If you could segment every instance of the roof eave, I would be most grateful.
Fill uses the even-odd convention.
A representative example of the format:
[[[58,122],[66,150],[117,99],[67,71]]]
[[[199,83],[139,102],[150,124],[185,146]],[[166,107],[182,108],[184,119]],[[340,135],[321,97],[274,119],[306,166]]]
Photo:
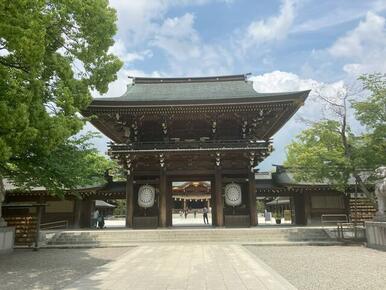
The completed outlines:
[[[94,98],[88,108],[99,107],[152,107],[156,106],[158,107],[174,105],[175,106],[217,105],[253,104],[264,103],[270,103],[287,102],[289,101],[298,102],[301,106],[307,98],[310,90],[294,92],[285,93],[267,94],[263,96],[256,95],[256,96],[241,98],[213,99],[200,99],[180,100],[138,101],[123,101],[118,98]]]

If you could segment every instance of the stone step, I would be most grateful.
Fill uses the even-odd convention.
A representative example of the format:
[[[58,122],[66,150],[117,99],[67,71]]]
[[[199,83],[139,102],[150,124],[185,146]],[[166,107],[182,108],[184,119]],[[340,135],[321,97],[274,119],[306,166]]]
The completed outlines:
[[[290,242],[331,242],[333,241],[322,228],[287,228],[269,229],[251,228],[249,229],[194,229],[190,230],[184,229],[136,230],[126,230],[128,229],[116,230],[56,231],[42,231],[43,243],[49,246],[74,245],[80,245],[101,246],[122,244],[127,245],[149,243],[193,243],[197,242],[212,243],[263,243],[272,244]]]
[[[226,238],[224,239],[235,238],[245,238],[249,239],[260,238],[274,239],[287,238],[301,239],[306,238],[310,238],[314,237],[317,238],[328,237],[324,234],[314,234],[306,235],[308,234],[294,235],[257,235],[253,236],[249,235],[233,235],[215,236],[211,235],[205,236],[193,236],[189,235],[183,236],[141,236],[119,235],[89,235],[75,236],[66,234],[56,236],[57,239],[101,239],[118,238],[138,240],[149,239],[190,239],[194,240],[201,239],[221,239]]]

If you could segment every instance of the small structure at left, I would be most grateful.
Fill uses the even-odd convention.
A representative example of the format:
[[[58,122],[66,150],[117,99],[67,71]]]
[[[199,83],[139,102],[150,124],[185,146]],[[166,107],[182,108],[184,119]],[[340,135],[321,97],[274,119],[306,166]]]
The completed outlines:
[[[0,254],[8,253],[13,251],[13,247],[15,238],[15,231],[14,227],[8,227],[6,222],[5,221],[2,216],[2,204],[4,200],[5,197],[3,193],[4,191],[0,190]]]
[[[15,228],[13,227],[1,226],[0,229],[0,254],[3,254],[12,252],[13,250],[15,235]]]

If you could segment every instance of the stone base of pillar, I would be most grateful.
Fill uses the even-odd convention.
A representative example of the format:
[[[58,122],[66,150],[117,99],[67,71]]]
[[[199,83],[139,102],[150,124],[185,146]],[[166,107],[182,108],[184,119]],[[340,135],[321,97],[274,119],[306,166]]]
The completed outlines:
[[[378,212],[377,212],[374,217],[374,221],[381,222],[386,222],[386,214]]]
[[[12,227],[0,227],[0,254],[4,254],[9,253],[13,251],[14,242],[15,238],[15,229]]]
[[[0,229],[2,227],[6,227],[7,226],[7,222],[1,217],[0,218]]]
[[[386,222],[366,222],[365,225],[366,231],[367,245],[368,247],[386,251]]]

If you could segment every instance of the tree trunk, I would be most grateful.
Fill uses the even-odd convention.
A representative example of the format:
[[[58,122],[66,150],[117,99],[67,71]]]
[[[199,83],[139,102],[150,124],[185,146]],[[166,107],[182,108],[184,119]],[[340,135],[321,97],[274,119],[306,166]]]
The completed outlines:
[[[362,178],[356,173],[354,173],[354,176],[357,182],[363,193],[365,193],[367,197],[371,199],[371,195],[369,191],[367,189],[363,181],[362,182]]]

